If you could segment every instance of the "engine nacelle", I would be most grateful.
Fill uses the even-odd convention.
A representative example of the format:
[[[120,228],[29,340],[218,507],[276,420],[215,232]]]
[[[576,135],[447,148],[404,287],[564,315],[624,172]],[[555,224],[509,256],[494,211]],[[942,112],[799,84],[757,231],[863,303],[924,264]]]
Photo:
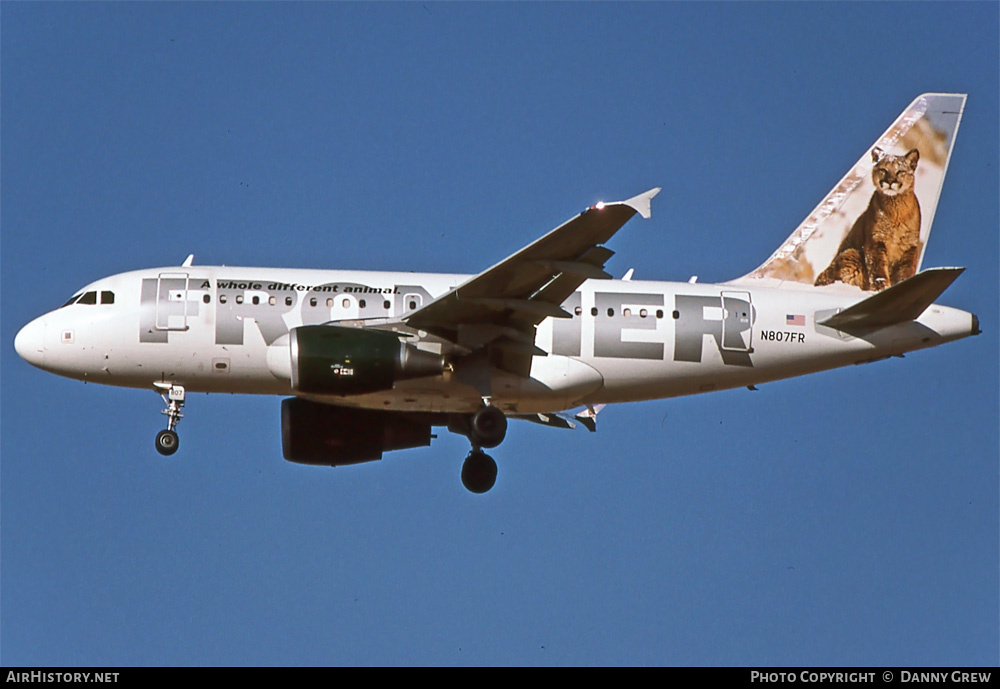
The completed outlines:
[[[291,360],[291,384],[294,391],[311,394],[356,395],[391,389],[397,380],[440,375],[446,366],[443,357],[401,342],[398,336],[392,332],[325,325],[308,325],[292,329],[289,338],[289,349]]]
[[[289,398],[282,401],[282,441],[284,458],[288,461],[305,464],[335,466],[353,464],[381,459],[383,452],[430,445],[431,425],[429,416],[425,414],[358,409],[332,406],[298,398]]]

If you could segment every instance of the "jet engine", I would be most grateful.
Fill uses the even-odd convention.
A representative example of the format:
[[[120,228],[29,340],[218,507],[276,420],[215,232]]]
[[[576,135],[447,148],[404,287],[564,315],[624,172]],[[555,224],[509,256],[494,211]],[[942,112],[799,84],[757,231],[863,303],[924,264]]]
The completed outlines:
[[[298,398],[289,398],[282,401],[282,442],[284,459],[302,464],[335,466],[353,464],[381,459],[383,452],[430,445],[432,415],[419,413],[395,412],[338,407]]]
[[[446,366],[443,357],[401,342],[397,334],[391,332],[326,325],[308,325],[292,329],[289,338],[292,389],[300,393],[339,395],[343,396],[363,394],[391,389],[395,381],[430,376],[440,375]]]

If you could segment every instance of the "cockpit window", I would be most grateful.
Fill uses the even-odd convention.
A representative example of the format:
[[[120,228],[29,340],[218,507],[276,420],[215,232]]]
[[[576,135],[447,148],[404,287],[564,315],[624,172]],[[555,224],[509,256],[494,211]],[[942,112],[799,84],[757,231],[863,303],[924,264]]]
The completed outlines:
[[[60,309],[74,304],[93,305],[99,304],[115,304],[115,295],[113,291],[108,290],[104,290],[99,292],[100,298],[100,302],[98,302],[98,291],[89,291],[85,293],[77,293],[66,302]]]

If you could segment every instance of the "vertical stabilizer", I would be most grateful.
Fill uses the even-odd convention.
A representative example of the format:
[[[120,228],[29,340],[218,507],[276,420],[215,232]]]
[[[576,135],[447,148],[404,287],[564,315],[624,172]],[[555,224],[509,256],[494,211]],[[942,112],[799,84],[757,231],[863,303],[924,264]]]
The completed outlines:
[[[822,287],[829,285],[850,285],[866,292],[882,290],[911,277],[920,269],[937,204],[966,99],[964,94],[928,94],[918,96],[768,260],[743,278],[769,278]]]

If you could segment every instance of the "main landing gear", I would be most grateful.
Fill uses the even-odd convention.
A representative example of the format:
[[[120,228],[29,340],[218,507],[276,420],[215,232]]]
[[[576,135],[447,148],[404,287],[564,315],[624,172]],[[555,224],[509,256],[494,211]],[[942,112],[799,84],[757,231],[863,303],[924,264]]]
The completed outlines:
[[[484,406],[468,419],[468,427],[465,432],[472,445],[472,449],[464,462],[461,474],[463,484],[469,491],[479,494],[489,491],[495,484],[497,473],[497,466],[493,458],[483,452],[481,448],[492,448],[498,446],[505,437],[507,426],[507,419],[501,410],[492,406]]]
[[[164,383],[155,383],[157,388],[165,391],[160,394],[168,408],[162,411],[168,418],[168,427],[157,434],[155,444],[157,451],[162,455],[168,456],[174,454],[179,446],[179,438],[175,429],[183,415],[180,410],[184,406],[185,396],[185,391],[182,386]]]
[[[471,492],[479,494],[489,491],[495,484],[497,473],[497,466],[493,458],[476,448],[473,449],[464,461],[461,474],[463,485]]]

